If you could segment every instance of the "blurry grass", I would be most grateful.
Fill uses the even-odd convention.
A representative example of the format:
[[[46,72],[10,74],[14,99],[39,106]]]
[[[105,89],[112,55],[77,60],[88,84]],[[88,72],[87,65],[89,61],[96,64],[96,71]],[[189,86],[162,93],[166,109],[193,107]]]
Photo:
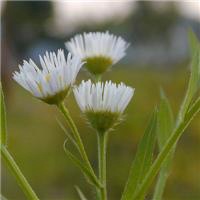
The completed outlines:
[[[90,190],[91,188],[86,184],[82,175],[67,158],[62,150],[62,146],[65,136],[60,129],[55,120],[56,117],[62,118],[53,106],[49,106],[37,100],[30,95],[14,83],[12,83],[12,91],[8,101],[8,113],[9,147],[18,164],[40,197],[45,200],[72,200],[78,199],[73,185],[79,185],[88,196],[88,199],[93,199],[93,194]],[[136,88],[135,95],[126,112],[126,121],[120,125],[110,136],[108,152],[108,182],[109,200],[117,200],[120,196],[126,180],[131,162],[135,153],[139,138],[143,133],[146,124],[155,104],[159,103],[159,86],[163,87],[171,102],[174,111],[177,111],[187,85],[187,73],[185,69],[177,69],[176,71],[166,70],[128,69],[118,68],[106,74],[103,80],[110,79],[118,83],[122,81],[131,86]],[[168,182],[165,194],[165,199],[176,200],[182,199],[189,200],[195,200],[200,199],[200,174],[199,176],[200,162],[199,158],[200,154],[200,115],[193,122],[180,141],[175,157],[172,172]],[[92,162],[93,166],[97,167],[96,158],[96,141],[95,136],[90,128],[86,125],[74,100],[72,95],[65,100],[68,107],[72,114],[74,119],[78,126]],[[3,168],[2,191],[8,199],[19,200],[25,199],[19,188],[17,187],[13,177]],[[85,74],[80,76],[85,78]]]

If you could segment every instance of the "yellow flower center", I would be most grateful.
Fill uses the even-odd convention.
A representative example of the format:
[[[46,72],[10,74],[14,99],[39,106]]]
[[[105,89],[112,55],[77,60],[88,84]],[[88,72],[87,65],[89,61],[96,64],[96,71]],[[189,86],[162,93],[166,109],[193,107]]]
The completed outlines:
[[[103,73],[109,69],[112,65],[113,63],[111,58],[102,56],[95,56],[93,57],[89,57],[83,60],[86,61],[85,66],[89,72],[95,75],[99,75]]]

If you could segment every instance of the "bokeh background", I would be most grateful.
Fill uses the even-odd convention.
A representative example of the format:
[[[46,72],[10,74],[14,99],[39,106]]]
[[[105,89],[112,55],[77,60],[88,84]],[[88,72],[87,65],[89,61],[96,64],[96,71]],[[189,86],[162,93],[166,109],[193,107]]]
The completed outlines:
[[[9,148],[21,169],[41,199],[48,200],[74,200],[79,199],[73,185],[78,185],[90,199],[94,199],[94,193],[86,183],[80,171],[68,160],[62,148],[65,136],[56,121],[56,117],[63,119],[53,106],[49,106],[34,98],[12,80],[12,73],[23,60],[30,57],[38,63],[38,54],[42,54],[47,50],[56,50],[64,47],[64,42],[77,33],[92,31],[109,31],[126,39],[131,44],[126,57],[104,76],[104,80],[109,79],[116,82],[122,81],[131,86],[136,88],[136,93],[127,110],[126,121],[119,126],[111,135],[108,150],[108,186],[109,200],[116,200],[120,198],[127,177],[131,162],[134,157],[139,139],[141,138],[150,115],[155,105],[159,103],[159,87],[163,87],[171,102],[174,113],[176,114],[186,89],[188,78],[190,54],[188,46],[187,33],[190,28],[200,37],[200,2],[196,1],[152,1],[133,1],[103,2],[95,1],[91,2],[71,1],[23,1],[19,2],[1,1],[1,39],[2,43],[1,60],[1,76],[6,97]],[[164,195],[165,200],[200,200],[200,116],[197,116],[185,133],[178,144],[171,172]],[[96,153],[96,141],[95,134],[85,123],[72,95],[65,100],[79,129],[91,161],[95,169],[97,168]],[[2,162],[2,192],[9,200],[22,200],[26,198],[16,184],[15,179],[10,174]],[[82,69],[77,82],[89,78],[88,74]],[[152,198],[150,193],[148,199]]]

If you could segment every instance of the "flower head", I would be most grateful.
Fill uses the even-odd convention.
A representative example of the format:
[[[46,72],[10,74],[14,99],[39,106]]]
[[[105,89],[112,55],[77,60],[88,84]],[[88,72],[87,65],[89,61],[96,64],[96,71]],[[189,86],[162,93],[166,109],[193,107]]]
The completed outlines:
[[[13,79],[17,82],[36,97],[50,104],[56,104],[61,102],[65,97],[68,93],[71,87],[75,81],[77,75],[83,63],[81,61],[78,57],[72,57],[70,53],[69,53],[66,61],[63,50],[58,50],[57,56],[54,52],[47,53],[43,57],[39,56],[40,57],[41,69],[30,59],[28,62],[24,60],[23,65],[19,65],[19,72],[13,72]]]
[[[126,41],[123,38],[115,36],[116,35],[110,34],[108,31],[103,33],[99,32],[89,33],[85,33],[82,35],[77,35],[68,42],[65,43],[67,49],[74,55],[79,55],[82,60],[86,61],[85,65],[89,72],[95,75],[99,75],[106,71],[106,70],[125,56],[128,45]]]
[[[79,86],[74,88],[74,94],[77,102],[80,108],[86,115],[90,122],[92,126],[100,132],[104,132],[108,130],[113,127],[115,123],[119,121],[124,111],[131,99],[134,93],[134,88],[129,87],[122,83],[118,84],[112,83],[111,81],[103,83],[101,82],[94,84],[89,80],[87,82],[83,81]]]

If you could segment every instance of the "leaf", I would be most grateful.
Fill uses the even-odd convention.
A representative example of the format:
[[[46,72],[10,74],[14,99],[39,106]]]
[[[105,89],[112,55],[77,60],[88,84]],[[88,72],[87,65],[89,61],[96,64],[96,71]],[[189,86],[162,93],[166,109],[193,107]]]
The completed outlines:
[[[181,122],[184,118],[185,115],[194,96],[197,91],[199,85],[200,79],[200,46],[198,41],[194,34],[190,32],[189,37],[190,35],[190,44],[192,52],[192,53],[191,72],[188,87],[185,97],[181,106],[177,122],[177,124]]]
[[[160,152],[167,141],[169,137],[172,132],[174,125],[174,120],[172,111],[168,100],[163,91],[161,91],[161,101],[159,107],[158,115],[157,132],[157,136],[159,148]],[[159,175],[156,185],[156,186],[153,198],[155,200],[161,200],[165,185],[169,172],[171,164],[174,151],[172,151],[165,160],[163,164],[162,165]]]
[[[191,73],[190,77],[187,91],[179,112],[178,119],[177,119],[175,128],[164,146],[158,155],[156,159],[151,167],[147,173],[140,187],[140,188],[134,196],[133,200],[137,200],[144,196],[148,190],[155,177],[159,171],[166,159],[170,154],[173,151],[174,147],[183,133],[186,128],[187,128],[191,121],[194,117],[196,115],[200,112],[200,97],[198,97],[196,101],[193,103],[193,99],[196,93],[197,92],[200,73],[200,52],[199,45],[195,45],[194,46],[194,41],[191,45],[193,49],[195,47],[195,52],[193,56],[192,63]]]
[[[1,145],[7,145],[7,134],[6,119],[6,111],[4,97],[2,86],[0,83],[1,97],[1,114],[0,119],[1,117],[0,124],[1,134],[0,138],[1,136],[0,141]]]
[[[185,119],[184,121],[179,124],[170,136],[162,150],[159,154],[143,180],[139,190],[138,190],[133,199],[136,200],[140,199],[146,193],[154,179],[156,175],[157,174],[166,158],[173,148],[174,146],[178,141],[180,137],[188,126],[193,118],[200,112],[200,96],[192,105],[186,114]]]
[[[4,197],[4,196],[0,194],[0,199],[3,200],[8,200],[8,199]]]
[[[198,86],[199,75],[198,74],[198,68],[200,64],[199,57],[199,42],[195,35],[192,31],[189,31],[189,37],[191,52],[194,55],[196,54],[196,57],[194,56],[193,60],[192,65],[192,70],[189,83],[188,89],[184,100],[182,104],[181,109],[179,113],[179,117],[177,123],[177,125],[185,118],[186,112],[190,105],[195,93]],[[172,132],[173,125],[172,120],[172,114],[170,106],[168,101],[166,97],[162,95],[163,98],[162,98],[158,116],[158,139],[160,150],[162,150],[162,148],[165,143],[170,135],[170,132]],[[153,199],[156,200],[161,200],[167,178],[169,173],[172,160],[174,152],[176,147],[174,145],[174,147],[172,151],[167,157],[162,165],[157,182],[155,190]]]
[[[27,199],[32,200],[39,200],[39,199],[36,194],[33,190],[29,183],[19,168],[17,164],[12,156],[6,147],[7,146],[2,145],[1,148],[1,155],[3,159],[4,160],[7,167],[15,178],[17,182],[26,196],[27,196]]]
[[[78,186],[75,186],[76,189],[79,196],[81,200],[87,200],[87,199]]]
[[[169,102],[163,91],[161,91],[161,100],[158,111],[157,126],[157,136],[159,148],[161,150],[163,146],[166,142],[166,141],[169,137],[169,136],[173,129],[174,125],[174,119],[172,110]]]
[[[68,138],[74,145],[79,151],[79,148],[76,142],[73,137],[69,134],[67,130],[64,126],[60,121],[61,120],[56,119],[57,122],[60,127]]]
[[[67,140],[66,139],[63,146],[64,148],[64,150],[69,159],[79,168],[88,179],[90,183],[91,183],[97,187],[100,188],[101,186],[101,185],[96,177],[96,176],[93,175],[90,170],[86,165],[85,163],[80,161],[77,157],[70,152],[66,147]]]
[[[185,121],[188,122],[192,120],[194,116],[194,114],[196,114],[200,112],[200,95],[190,107],[185,117]]]
[[[156,133],[157,115],[157,111],[155,110],[148,125],[143,137],[138,147],[138,149],[134,160],[131,167],[127,183],[126,184],[124,192],[123,192],[121,200],[132,200],[134,195],[142,181],[144,176],[151,165],[153,152],[155,143]]]
[[[190,45],[190,50],[192,55],[195,54],[196,49],[198,48],[199,42],[198,38],[196,36],[192,30],[190,29],[188,32],[189,43]]]

